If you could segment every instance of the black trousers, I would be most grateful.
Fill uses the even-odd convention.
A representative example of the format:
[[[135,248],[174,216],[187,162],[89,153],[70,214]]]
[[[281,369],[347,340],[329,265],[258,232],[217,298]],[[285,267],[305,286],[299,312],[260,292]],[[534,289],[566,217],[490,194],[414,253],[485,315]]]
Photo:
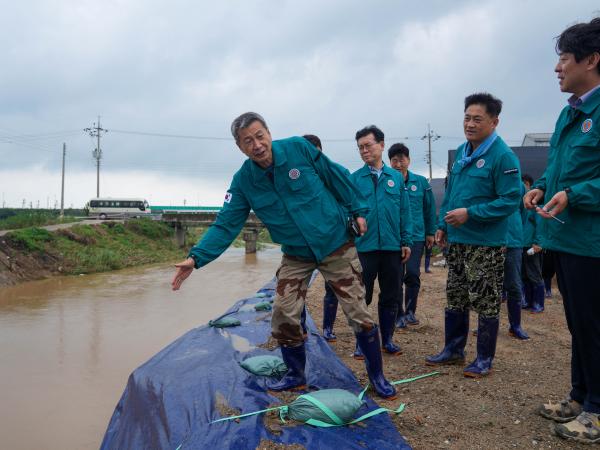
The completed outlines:
[[[572,337],[571,374],[572,389],[571,398],[583,404],[584,411],[595,413],[600,413],[600,291],[596,284],[600,276],[600,258],[587,257],[561,252],[554,252],[554,260],[559,290],[563,298],[567,324]]]
[[[524,248],[522,254],[522,279],[530,282],[535,285],[543,284],[542,271],[542,258],[549,259],[548,255],[543,257],[541,253],[537,253],[533,255],[528,255],[527,252],[528,248]],[[554,265],[552,262],[552,268]]]
[[[378,280],[380,289],[379,304],[384,307],[397,307],[400,303],[401,281],[401,276],[403,269],[401,251],[392,251],[376,250],[378,251],[360,252],[358,254],[363,270],[363,281],[365,285],[366,293],[366,301],[369,305],[372,300],[374,284],[376,277]]]

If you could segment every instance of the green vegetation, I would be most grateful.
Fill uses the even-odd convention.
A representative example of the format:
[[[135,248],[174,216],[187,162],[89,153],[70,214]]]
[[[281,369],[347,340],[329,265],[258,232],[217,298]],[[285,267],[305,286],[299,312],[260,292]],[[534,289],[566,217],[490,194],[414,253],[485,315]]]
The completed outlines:
[[[180,249],[173,240],[174,230],[164,223],[147,219],[135,219],[125,223],[107,222],[100,225],[75,225],[70,228],[52,232],[38,228],[21,229],[8,233],[4,239],[18,249],[37,257],[59,261],[63,273],[74,274],[99,272],[152,263],[177,260],[186,256],[188,249]],[[195,230],[196,235],[200,234],[200,230]]]
[[[7,230],[56,224],[61,223],[75,222],[79,220],[75,217],[66,215],[62,218],[60,218],[58,211],[40,210],[22,210],[18,211],[12,210],[5,210],[0,215],[0,230]]]
[[[3,238],[7,245],[18,252],[40,260],[45,264],[55,268],[60,266],[60,272],[68,274],[76,274],[100,272],[153,263],[182,260],[187,255],[189,248],[201,238],[207,228],[191,228],[186,233],[186,248],[178,248],[174,238],[174,229],[164,222],[144,218],[129,220],[124,223],[114,222],[107,222],[97,225],[76,224],[71,227],[51,232],[41,228],[32,227],[15,230],[8,233]],[[267,231],[263,229],[259,234],[259,243],[272,242]],[[243,246],[242,232],[233,245]]]
[[[8,235],[16,247],[31,252],[35,251],[39,252],[43,251],[47,243],[52,242],[54,237],[48,230],[37,228],[28,228],[22,229],[13,232]]]

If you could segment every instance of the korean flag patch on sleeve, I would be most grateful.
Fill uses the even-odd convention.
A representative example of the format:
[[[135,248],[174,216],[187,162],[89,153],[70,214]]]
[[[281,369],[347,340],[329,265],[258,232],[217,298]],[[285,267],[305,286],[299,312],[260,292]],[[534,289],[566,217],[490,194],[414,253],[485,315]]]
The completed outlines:
[[[230,203],[232,198],[232,193],[228,192],[227,192],[224,199],[224,203]]]

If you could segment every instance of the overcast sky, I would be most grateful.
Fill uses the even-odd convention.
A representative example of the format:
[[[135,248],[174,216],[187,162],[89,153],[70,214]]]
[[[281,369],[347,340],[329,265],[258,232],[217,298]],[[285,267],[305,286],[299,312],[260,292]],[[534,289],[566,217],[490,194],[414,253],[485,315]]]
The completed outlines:
[[[550,132],[567,96],[561,93],[553,69],[557,59],[553,40],[565,27],[579,21],[588,21],[599,13],[598,0],[577,2],[505,0],[400,2],[396,1],[188,1],[110,0],[100,1],[1,0],[0,40],[3,52],[0,74],[0,192],[5,206],[53,206],[60,198],[62,142],[67,145],[65,206],[81,207],[96,194],[95,141],[82,130],[98,120],[107,131],[102,137],[100,195],[144,197],[154,204],[220,205],[232,176],[244,159],[228,133],[232,118],[250,109],[264,115],[275,139],[308,133],[321,136],[326,154],[354,171],[362,165],[353,137],[358,128],[375,123],[386,133],[386,145],[403,140],[411,150],[413,171],[427,175],[425,160],[427,123],[441,138],[433,143],[434,176],[444,176],[447,151],[464,141],[462,130],[463,98],[474,91],[488,91],[505,101],[498,133],[511,145],[519,145],[527,132]]]

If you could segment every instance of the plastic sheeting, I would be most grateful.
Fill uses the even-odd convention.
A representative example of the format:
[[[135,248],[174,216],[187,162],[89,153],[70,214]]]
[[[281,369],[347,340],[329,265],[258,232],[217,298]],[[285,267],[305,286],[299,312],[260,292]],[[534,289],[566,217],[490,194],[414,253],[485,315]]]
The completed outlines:
[[[278,350],[269,351],[258,346],[267,342],[270,335],[270,312],[256,311],[254,305],[274,296],[274,280],[259,291],[258,295],[238,301],[228,312],[237,311],[233,316],[241,320],[242,326],[221,329],[203,326],[192,330],[175,341],[133,372],[109,423],[100,449],[255,449],[263,439],[282,444],[299,444],[308,449],[411,449],[395,428],[387,413],[369,419],[360,425],[324,429],[305,425],[281,426],[281,433],[273,434],[264,426],[264,414],[252,416],[237,421],[209,422],[229,415],[246,413],[264,409],[277,403],[278,399],[267,393],[265,386],[266,377],[254,376],[239,366],[239,362],[248,357],[265,354],[281,355]],[[309,336],[307,343],[307,380],[311,389],[342,388],[358,395],[362,387],[352,373],[338,358],[318,332],[309,315],[307,321]],[[366,396],[366,404],[357,413],[357,417],[379,406]],[[225,403],[232,411],[228,414],[220,414],[217,402]]]

